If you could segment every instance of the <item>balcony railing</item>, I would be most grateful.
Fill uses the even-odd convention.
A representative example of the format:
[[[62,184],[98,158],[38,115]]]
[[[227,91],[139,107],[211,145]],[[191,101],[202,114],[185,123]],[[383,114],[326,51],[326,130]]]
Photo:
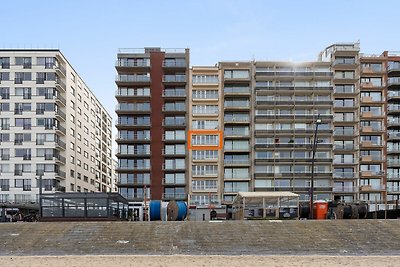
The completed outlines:
[[[178,68],[184,67],[188,66],[187,65],[185,60],[178,60],[174,61],[170,60],[164,60],[163,63],[163,67],[169,67],[173,68],[176,67],[174,68],[180,67]]]
[[[333,174],[333,178],[340,179],[354,179],[358,178],[358,176],[356,172],[334,172]]]
[[[358,192],[358,187],[351,186],[348,186],[344,187],[333,187],[332,191],[336,193],[354,193]]]
[[[388,78],[387,83],[388,86],[393,85],[400,85],[400,78]]]
[[[186,91],[184,89],[180,90],[170,90],[168,89],[163,91],[163,96],[166,97],[186,97]]]
[[[162,198],[166,200],[178,199],[181,200],[186,199],[186,194],[170,193],[163,193]]]
[[[350,164],[354,164],[358,163],[358,159],[356,158],[348,158],[350,159],[342,158],[336,158],[333,160],[333,164],[345,164],[343,165]]]
[[[185,179],[183,178],[177,178],[175,177],[174,179],[164,178],[163,180],[163,184],[168,185],[182,185],[186,184]]]
[[[151,80],[150,76],[144,75],[120,75],[116,76],[116,81],[119,82],[150,82]]]
[[[246,160],[235,159],[229,160],[225,159],[224,162],[224,164],[229,165],[245,165],[249,164],[249,160],[248,159]]]
[[[400,180],[400,174],[392,173],[388,173],[387,176],[387,180]]]
[[[150,67],[150,60],[142,60],[132,61],[122,60],[118,60],[115,62],[115,66],[120,67]]]
[[[186,75],[163,75],[163,82],[186,82]]]
[[[333,135],[336,136],[351,135],[355,135],[355,131],[352,129],[336,129],[333,131]]]

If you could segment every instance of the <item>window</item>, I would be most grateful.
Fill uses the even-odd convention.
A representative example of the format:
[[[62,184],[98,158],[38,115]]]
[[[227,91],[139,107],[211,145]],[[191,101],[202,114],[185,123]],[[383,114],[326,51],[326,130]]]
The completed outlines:
[[[1,99],[9,99],[10,97],[10,88],[6,87],[0,87],[0,95]],[[1,77],[0,79],[1,81]]]
[[[249,70],[225,70],[224,73],[224,78],[227,79],[248,79],[249,77]]]
[[[15,72],[15,78],[14,80],[15,84],[21,84],[25,81],[29,81],[33,78],[31,78],[31,73],[29,72]]]
[[[8,57],[0,57],[0,65],[2,69],[9,69],[10,67],[10,58]]]
[[[43,66],[47,69],[53,69],[56,63],[56,59],[53,57],[37,57],[37,65],[42,66]]]
[[[45,81],[54,81],[56,80],[56,76],[54,72],[37,72],[36,75],[36,83],[39,84],[44,84]]]
[[[75,150],[75,145],[72,141],[70,144],[70,148],[71,150]]]
[[[23,191],[31,191],[31,179],[15,179],[15,188],[23,188]]]
[[[75,96],[75,91],[74,87],[71,86],[70,89],[71,87],[71,91],[70,91],[73,96]]]
[[[0,72],[0,81],[8,81],[10,80],[9,75],[11,73],[7,72]]]
[[[32,61],[31,57],[15,57],[15,65],[19,66],[23,66],[23,68],[31,68],[32,66]]]
[[[31,99],[31,88],[27,87],[17,87],[19,88],[15,88],[15,96],[22,96],[24,100],[25,99]]]
[[[75,105],[74,101],[71,100],[70,105],[71,108],[74,109],[75,109]]]
[[[74,138],[75,134],[75,130],[72,128],[70,128],[70,132],[71,136],[73,136]]]

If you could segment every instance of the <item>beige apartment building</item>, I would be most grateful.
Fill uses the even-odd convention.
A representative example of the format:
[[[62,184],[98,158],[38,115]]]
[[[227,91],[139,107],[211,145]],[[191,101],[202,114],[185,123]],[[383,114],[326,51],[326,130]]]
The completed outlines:
[[[60,192],[107,192],[112,188],[111,123],[111,117],[60,51],[56,49],[30,50],[13,50],[1,49],[0,54],[0,140],[1,144],[0,153],[0,202],[22,203],[31,202],[37,202],[39,191],[39,181],[41,177],[43,193]]]

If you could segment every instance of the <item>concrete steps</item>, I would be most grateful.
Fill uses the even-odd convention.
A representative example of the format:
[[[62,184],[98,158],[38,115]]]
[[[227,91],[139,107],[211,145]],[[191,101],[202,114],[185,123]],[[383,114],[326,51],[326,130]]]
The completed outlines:
[[[312,255],[400,255],[399,245],[400,235],[400,220],[337,220],[335,221],[236,221],[214,222],[63,222],[17,223],[6,223],[0,224],[0,255],[93,255],[102,254],[111,255],[125,254],[129,255],[150,254],[188,254],[199,255],[203,254],[236,255]]]

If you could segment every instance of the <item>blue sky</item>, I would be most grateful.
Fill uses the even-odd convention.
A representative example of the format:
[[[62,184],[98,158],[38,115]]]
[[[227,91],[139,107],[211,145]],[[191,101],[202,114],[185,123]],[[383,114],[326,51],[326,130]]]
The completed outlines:
[[[4,0],[1,4],[1,16],[2,26],[0,48],[59,48],[108,110],[114,117],[115,97],[115,72],[114,65],[118,48],[138,48],[146,46],[158,46],[166,48],[191,48],[191,65],[212,65],[223,60],[249,60],[253,58],[260,60],[314,60],[322,49],[335,42],[361,41],[361,50],[366,53],[380,53],[385,50],[400,50],[399,18],[400,0],[374,1],[366,0],[362,1],[348,0],[325,1],[297,0],[288,1],[248,0],[205,0],[201,1],[191,0],[116,0],[112,1],[96,0]]]

